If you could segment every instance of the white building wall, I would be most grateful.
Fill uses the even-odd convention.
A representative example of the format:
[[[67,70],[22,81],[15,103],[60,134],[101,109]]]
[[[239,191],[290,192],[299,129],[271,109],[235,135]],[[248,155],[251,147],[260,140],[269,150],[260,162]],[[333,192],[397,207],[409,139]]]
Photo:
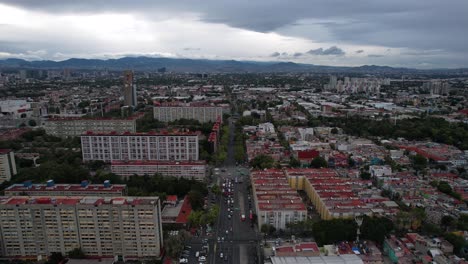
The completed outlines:
[[[108,162],[116,160],[143,160],[192,161],[199,159],[199,150],[198,135],[192,135],[127,135],[81,135],[81,143],[84,161],[96,160],[100,160]]]

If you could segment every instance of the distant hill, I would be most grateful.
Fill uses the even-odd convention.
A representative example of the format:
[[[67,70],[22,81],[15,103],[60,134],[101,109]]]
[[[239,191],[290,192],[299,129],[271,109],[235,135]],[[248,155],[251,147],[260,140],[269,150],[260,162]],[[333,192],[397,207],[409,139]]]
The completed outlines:
[[[98,69],[119,70],[127,69],[156,71],[157,69],[165,67],[169,72],[201,72],[224,73],[232,72],[236,73],[249,72],[308,72],[329,73],[344,72],[367,73],[384,73],[391,74],[429,72],[433,71],[456,74],[464,72],[468,72],[468,69],[419,70],[406,68],[396,68],[385,66],[366,65],[358,67],[344,67],[324,66],[309,64],[301,64],[290,62],[266,62],[223,60],[185,59],[171,58],[136,57],[125,57],[117,59],[109,59],[105,60],[97,59],[85,59],[73,58],[62,61],[52,61],[48,60],[34,61],[28,61],[15,58],[0,60],[0,68],[58,69],[64,69],[64,68],[88,70]]]

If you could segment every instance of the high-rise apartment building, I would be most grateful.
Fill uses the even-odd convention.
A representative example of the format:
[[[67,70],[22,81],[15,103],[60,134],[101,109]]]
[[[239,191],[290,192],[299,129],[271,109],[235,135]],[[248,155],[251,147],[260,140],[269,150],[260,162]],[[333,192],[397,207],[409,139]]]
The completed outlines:
[[[89,257],[120,257],[130,259],[137,258],[156,257],[160,256],[163,243],[163,234],[161,222],[161,205],[158,197],[64,197],[57,196],[34,197],[18,196],[14,197],[0,197],[0,224],[1,242],[0,252],[3,256],[12,257],[34,258],[48,256],[55,251],[65,254],[72,250],[79,248]]]
[[[210,106],[174,106],[176,107],[168,106],[159,106],[154,108],[154,118],[160,121],[165,122],[169,122],[174,121],[180,119],[191,119],[198,120],[200,123],[215,122],[220,118],[222,121],[223,111],[222,107]]]
[[[12,150],[8,149],[0,149],[0,183],[11,180],[12,176],[17,174],[15,159],[14,153]]]
[[[84,161],[101,160],[106,162],[115,161],[144,160],[179,161],[195,161],[199,159],[199,151],[198,134],[190,132],[164,133],[156,134],[158,133],[136,134],[127,133],[121,134],[114,133],[106,134],[96,134],[89,132],[81,136],[81,144]]]
[[[128,71],[124,71],[123,89],[124,101],[124,106],[127,106],[136,107],[137,103],[136,90],[136,86],[134,82],[134,76],[133,71],[127,70]]]

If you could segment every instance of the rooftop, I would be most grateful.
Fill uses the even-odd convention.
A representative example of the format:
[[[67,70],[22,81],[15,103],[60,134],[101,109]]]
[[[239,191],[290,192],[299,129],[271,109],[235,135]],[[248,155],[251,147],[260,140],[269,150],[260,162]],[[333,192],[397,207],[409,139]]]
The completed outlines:
[[[23,184],[14,184],[10,186],[5,189],[6,192],[26,192],[24,193],[39,192],[51,191],[58,192],[77,192],[81,191],[92,192],[99,192],[120,193],[126,189],[126,185],[122,184],[110,184],[108,187],[103,184],[57,184],[50,185],[44,184],[34,184],[26,182]]]
[[[155,132],[153,131],[145,133],[133,133],[129,132],[119,133],[115,131],[107,133],[99,132],[88,131],[81,136],[196,136],[200,133],[189,131],[165,131]]]
[[[98,206],[107,204],[112,205],[126,206],[145,205],[154,205],[158,202],[159,198],[157,197],[100,197],[80,196],[72,197],[56,196],[34,197],[24,196],[20,196],[12,197],[4,196],[0,198],[0,204],[3,205],[69,205],[91,205]]]
[[[206,165],[206,161],[202,160],[198,161],[164,161],[144,160],[132,160],[130,161],[112,161],[111,164],[113,166],[140,166],[161,165],[178,165],[182,166],[201,165]]]

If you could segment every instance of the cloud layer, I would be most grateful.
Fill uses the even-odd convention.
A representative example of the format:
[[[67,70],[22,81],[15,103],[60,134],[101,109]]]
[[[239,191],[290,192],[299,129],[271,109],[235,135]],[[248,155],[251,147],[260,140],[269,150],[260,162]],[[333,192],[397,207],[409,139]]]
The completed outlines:
[[[210,0],[195,2],[190,0],[172,1],[138,0],[115,0],[111,1],[97,0],[66,1],[60,0],[0,0],[0,57],[17,56],[32,58],[62,59],[73,56],[90,57],[117,56],[124,54],[161,54],[174,57],[251,59],[260,60],[289,60],[306,63],[333,65],[359,65],[367,63],[415,67],[455,67],[468,66],[468,35],[466,31],[468,24],[468,0],[441,1],[437,0],[402,0],[384,1],[362,0],[353,1],[343,0],[300,0],[289,3],[278,0],[236,1]]]

